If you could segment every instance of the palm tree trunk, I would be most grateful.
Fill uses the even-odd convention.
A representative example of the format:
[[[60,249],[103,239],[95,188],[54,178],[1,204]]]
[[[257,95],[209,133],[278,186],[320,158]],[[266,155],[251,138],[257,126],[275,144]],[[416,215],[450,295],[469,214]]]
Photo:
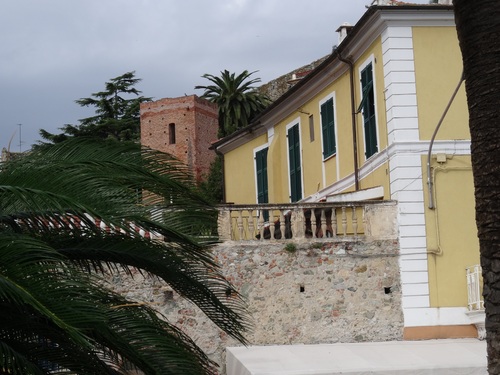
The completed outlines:
[[[486,320],[488,363],[489,374],[500,374],[500,0],[454,0],[457,31],[463,58],[465,80],[469,112],[469,123],[471,135],[471,150],[476,202],[476,217],[484,282],[484,297],[486,313]]]

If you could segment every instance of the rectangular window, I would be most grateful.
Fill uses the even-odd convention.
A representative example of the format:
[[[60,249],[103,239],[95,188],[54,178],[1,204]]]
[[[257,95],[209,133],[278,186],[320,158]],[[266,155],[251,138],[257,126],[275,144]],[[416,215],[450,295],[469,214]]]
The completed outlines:
[[[334,112],[333,98],[331,98],[322,104],[320,109],[321,115],[322,134],[323,140],[323,157],[324,159],[336,153],[335,133]]]
[[[374,97],[373,75],[372,65],[370,62],[361,72],[362,100],[357,112],[362,111],[363,115],[364,134],[365,144],[365,155],[366,159],[378,152],[378,146],[376,130],[375,102]]]
[[[314,120],[313,115],[310,115],[309,118],[309,128],[310,138],[310,142],[313,142],[315,140],[314,127]]]
[[[288,129],[287,133],[289,153],[290,185],[290,196],[291,202],[299,201],[302,197],[302,183],[301,160],[300,138],[299,125],[298,123]]]
[[[268,184],[267,165],[268,147],[255,153],[256,170],[257,190],[257,203],[262,204],[269,203],[268,196]],[[265,222],[269,221],[269,214],[266,209],[263,214]]]
[[[175,125],[175,123],[170,123],[169,126],[169,144],[175,144],[176,142]]]

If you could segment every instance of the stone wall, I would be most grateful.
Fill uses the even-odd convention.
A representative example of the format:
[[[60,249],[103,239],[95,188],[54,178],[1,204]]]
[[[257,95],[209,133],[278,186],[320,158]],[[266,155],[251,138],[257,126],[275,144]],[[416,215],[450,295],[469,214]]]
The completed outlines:
[[[306,344],[398,340],[402,339],[403,321],[398,260],[399,248],[398,241],[391,239],[366,241],[362,241],[338,241],[326,240],[279,243],[275,242],[263,243],[254,241],[242,243],[226,242],[213,247],[213,254],[222,267],[224,273],[246,299],[253,320],[254,330],[247,335],[250,345],[291,344]],[[129,298],[149,302],[160,311],[172,322],[189,334],[209,356],[221,365],[221,373],[224,373],[225,347],[240,345],[218,329],[192,304],[184,300],[167,286],[156,280],[137,280],[132,284],[115,277],[113,281],[117,289]]]
[[[311,71],[313,70],[329,57],[329,54],[323,57],[310,63],[285,74],[262,85],[257,88],[257,92],[267,95],[273,102],[279,98],[304,77]],[[296,79],[293,78],[295,74]]]

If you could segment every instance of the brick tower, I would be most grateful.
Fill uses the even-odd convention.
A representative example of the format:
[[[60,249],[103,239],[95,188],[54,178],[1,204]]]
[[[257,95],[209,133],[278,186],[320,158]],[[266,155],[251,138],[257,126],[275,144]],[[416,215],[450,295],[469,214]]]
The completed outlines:
[[[209,149],[211,142],[217,139],[218,123],[218,110],[217,105],[200,98],[195,95],[176,98],[166,98],[151,102],[140,103],[141,141],[142,145],[173,155],[186,164],[198,182],[208,174],[210,165],[215,157],[215,152]]]

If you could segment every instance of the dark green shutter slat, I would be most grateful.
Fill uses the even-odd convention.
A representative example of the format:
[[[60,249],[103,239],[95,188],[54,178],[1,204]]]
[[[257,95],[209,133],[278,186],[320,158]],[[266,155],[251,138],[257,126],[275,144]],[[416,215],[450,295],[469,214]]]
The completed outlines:
[[[300,150],[299,127],[298,124],[291,127],[288,131],[288,145],[289,149],[290,177],[291,199],[292,202],[296,202],[302,198],[301,193],[302,195],[301,179]]]
[[[336,152],[335,135],[334,113],[333,102],[333,97],[321,105],[321,117],[323,140],[323,154],[324,158],[334,154]]]
[[[261,204],[269,203],[268,196],[268,185],[267,164],[268,148],[263,149],[263,150],[256,152],[256,160],[257,182],[257,195],[258,203]],[[265,222],[269,220],[269,213],[265,210],[263,214]]]
[[[323,147],[323,155],[324,159],[328,154],[328,150],[327,152],[328,147],[327,132],[327,125],[328,125],[326,117],[326,109],[325,104],[321,104],[321,125],[322,129]]]
[[[365,137],[365,148],[366,150],[365,155],[367,159],[378,152],[376,129],[375,107],[374,98],[373,77],[372,66],[370,63],[361,73],[361,80],[363,95],[363,97],[361,105],[363,109],[363,118]]]
[[[268,189],[267,166],[267,157],[268,149],[266,148],[256,153],[257,178],[258,196],[258,203],[268,203]]]

